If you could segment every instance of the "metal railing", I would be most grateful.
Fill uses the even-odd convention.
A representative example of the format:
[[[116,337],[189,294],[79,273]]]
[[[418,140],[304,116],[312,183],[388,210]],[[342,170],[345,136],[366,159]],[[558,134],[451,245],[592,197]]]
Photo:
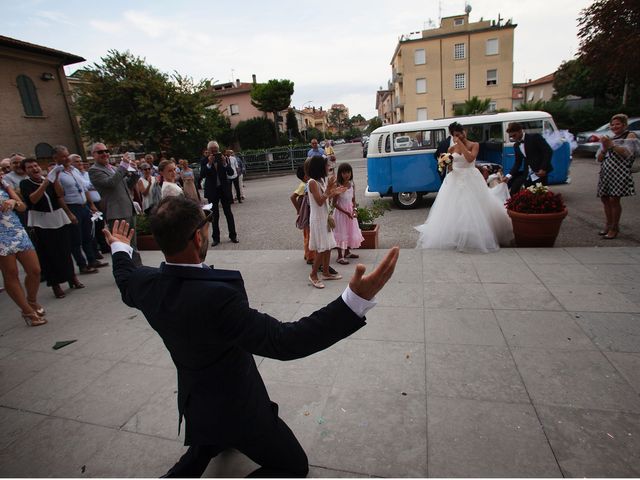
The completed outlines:
[[[244,162],[246,167],[246,172],[245,177],[258,176],[273,174],[279,174],[291,172],[295,172],[299,165],[303,164],[307,157],[308,147],[302,148],[290,148],[272,149],[257,153],[247,154],[240,152],[240,156]]]

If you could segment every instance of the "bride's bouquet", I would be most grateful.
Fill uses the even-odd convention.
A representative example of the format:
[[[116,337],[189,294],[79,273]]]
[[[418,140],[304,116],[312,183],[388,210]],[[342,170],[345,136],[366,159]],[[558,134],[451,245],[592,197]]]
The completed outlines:
[[[449,153],[442,153],[438,158],[438,172],[442,172],[452,164],[453,160],[453,155]]]

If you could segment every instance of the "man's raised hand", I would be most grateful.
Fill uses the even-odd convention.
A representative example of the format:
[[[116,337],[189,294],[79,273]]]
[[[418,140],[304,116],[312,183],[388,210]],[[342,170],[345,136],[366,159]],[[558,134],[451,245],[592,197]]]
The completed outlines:
[[[357,295],[367,300],[371,300],[383,287],[391,277],[394,271],[399,255],[399,247],[396,246],[390,249],[380,263],[371,274],[365,275],[366,267],[362,264],[358,264],[352,277],[349,284],[350,289]]]
[[[110,245],[115,242],[121,242],[130,245],[132,238],[134,234],[134,229],[131,229],[129,225],[126,221],[115,220],[111,232],[107,228],[103,229],[106,241]]]

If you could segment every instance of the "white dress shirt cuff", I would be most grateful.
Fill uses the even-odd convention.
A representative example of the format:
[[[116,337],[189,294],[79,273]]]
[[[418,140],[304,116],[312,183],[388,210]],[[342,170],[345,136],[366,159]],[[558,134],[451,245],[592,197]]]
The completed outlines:
[[[133,253],[133,248],[129,245],[123,242],[116,241],[111,244],[111,251],[112,255],[118,252],[126,252],[131,258]]]
[[[345,303],[357,316],[361,318],[365,316],[367,312],[373,308],[377,303],[375,300],[375,296],[372,300],[366,300],[355,294],[348,285],[342,294],[342,298]]]

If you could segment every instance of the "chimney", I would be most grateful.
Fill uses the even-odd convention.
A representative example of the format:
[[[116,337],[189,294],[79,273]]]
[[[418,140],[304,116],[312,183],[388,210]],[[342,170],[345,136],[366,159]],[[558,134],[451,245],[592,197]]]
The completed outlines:
[[[240,85],[240,80],[238,79],[236,79],[236,87],[239,87]]]
[[[252,82],[254,86],[257,82],[256,79],[256,75],[254,74],[252,74]]]

